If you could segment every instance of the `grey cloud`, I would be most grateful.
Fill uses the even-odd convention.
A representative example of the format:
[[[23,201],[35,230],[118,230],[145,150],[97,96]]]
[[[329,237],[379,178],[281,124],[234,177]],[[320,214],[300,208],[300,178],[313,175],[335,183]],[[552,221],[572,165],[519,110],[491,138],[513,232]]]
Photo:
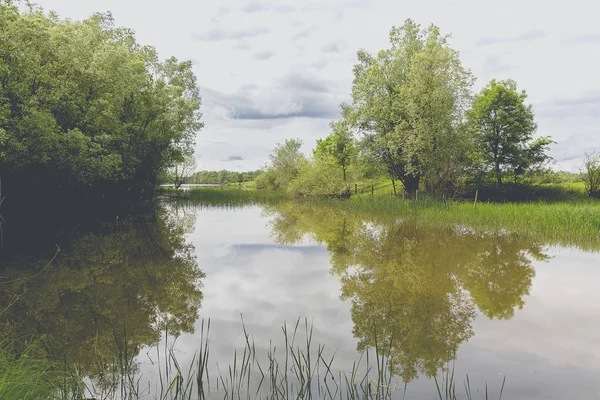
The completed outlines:
[[[242,8],[242,12],[243,11],[247,13],[253,13],[265,11],[274,11],[284,13],[294,12],[295,8],[288,5],[282,5],[275,3],[255,2],[251,2]]]
[[[293,89],[318,93],[330,93],[331,91],[329,88],[329,83],[319,79],[315,77],[311,77],[297,73],[292,73],[283,79],[282,83],[283,87]]]
[[[317,70],[321,70],[328,64],[328,60],[323,58],[311,64],[311,66],[317,69]],[[354,61],[353,59],[352,61]]]
[[[271,58],[275,55],[275,53],[271,51],[268,51],[264,52],[260,52],[255,54],[254,57],[257,60],[267,60]]]
[[[309,37],[311,34],[314,28],[308,28],[297,32],[292,36],[292,40],[296,41],[297,40],[303,38]]]
[[[250,38],[266,34],[270,31],[263,27],[257,27],[238,30],[233,30],[229,31],[219,27],[215,27],[203,33],[193,33],[191,37],[195,40],[204,41],[220,41],[233,39],[237,39]]]
[[[504,44],[522,42],[532,41],[540,39],[546,37],[546,34],[540,31],[536,30],[525,32],[518,35],[506,37],[491,37],[485,38],[477,42],[477,46],[484,46],[498,44]]]
[[[250,44],[247,42],[242,40],[238,40],[236,44],[234,45],[234,49],[239,50],[246,50],[250,49]]]
[[[596,94],[569,99],[560,99],[540,104],[536,106],[536,113],[540,116],[548,118],[588,117],[589,118],[600,118],[600,93]]]
[[[340,43],[336,42],[333,42],[322,46],[321,49],[322,52],[331,53],[338,53],[342,51],[342,47]]]
[[[221,160],[222,161],[226,162],[237,161],[243,161],[244,159],[244,157],[237,155],[231,155],[226,158]]]
[[[554,101],[553,103],[558,106],[565,106],[570,107],[575,106],[577,107],[591,105],[600,106],[600,92],[599,94],[589,95],[574,99],[563,99]]]
[[[593,35],[585,35],[574,37],[573,40],[574,42],[588,44],[600,44],[600,35],[596,34],[596,35],[591,34]]]
[[[486,58],[483,64],[485,71],[494,74],[498,74],[506,72],[515,69],[515,66],[510,65],[503,62],[502,60],[495,56],[491,56]]]
[[[341,8],[352,8],[367,9],[371,8],[371,3],[370,1],[360,0],[347,0],[342,3]]]
[[[264,108],[264,104],[260,101],[253,101],[250,95],[242,90],[237,93],[232,95],[225,94],[205,88],[205,102],[212,103],[226,107],[231,110],[231,118],[238,120],[272,120],[294,118],[298,117],[313,118],[325,118],[330,119],[339,117],[339,99],[332,95],[327,93],[316,93],[313,91],[299,91],[293,94],[292,99],[286,102],[288,106],[286,110],[285,108],[276,109],[282,102],[277,103],[277,91],[270,97],[275,100],[276,105],[274,109],[269,110]],[[290,90],[283,90],[283,87],[280,93],[289,94]]]

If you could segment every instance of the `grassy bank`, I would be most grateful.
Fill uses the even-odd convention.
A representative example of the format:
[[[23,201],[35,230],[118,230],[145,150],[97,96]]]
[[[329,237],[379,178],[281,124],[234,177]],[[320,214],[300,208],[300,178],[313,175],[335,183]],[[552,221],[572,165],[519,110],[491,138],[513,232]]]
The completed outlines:
[[[480,197],[475,209],[473,199],[465,200],[443,201],[420,195],[417,201],[390,195],[371,195],[369,190],[368,194],[352,195],[348,200],[324,199],[286,200],[291,201],[311,202],[329,207],[338,207],[374,216],[388,216],[407,218],[418,218],[420,223],[430,225],[461,225],[473,228],[498,231],[505,230],[529,236],[546,243],[577,247],[587,250],[600,250],[600,201],[578,196],[563,201],[497,202],[490,202]],[[185,199],[202,206],[225,207],[235,207],[284,201],[286,197],[283,193],[266,190],[252,190],[205,188],[184,191],[169,191],[165,194],[171,198]],[[553,187],[552,191],[561,190]]]
[[[285,194],[275,191],[225,187],[213,187],[193,188],[186,190],[176,189],[169,187],[162,187],[158,189],[158,197],[167,200],[188,201],[204,207],[238,207],[276,202],[285,200]]]
[[[354,196],[347,200],[320,200],[321,203],[331,206],[347,208],[359,212],[382,214],[404,217],[417,217],[422,223],[440,225],[462,225],[474,228],[490,230],[507,230],[521,234],[533,236],[550,243],[596,250],[600,247],[600,201],[584,200],[548,203],[544,202],[520,203],[498,203],[478,202],[476,209],[472,201],[443,201],[428,199],[421,199],[417,201],[386,197]]]

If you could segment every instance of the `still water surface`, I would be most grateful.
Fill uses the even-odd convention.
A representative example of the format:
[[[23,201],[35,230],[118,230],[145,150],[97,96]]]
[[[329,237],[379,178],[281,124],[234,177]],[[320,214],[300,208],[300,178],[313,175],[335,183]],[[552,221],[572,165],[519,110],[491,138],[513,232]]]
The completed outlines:
[[[142,346],[137,359],[144,382],[157,382],[157,356],[152,347],[157,341],[173,343],[171,335],[179,335],[173,349],[182,366],[188,364],[199,347],[201,320],[210,318],[210,364],[224,369],[245,346],[240,315],[260,354],[267,354],[271,341],[281,344],[281,324],[307,318],[313,325],[313,342],[325,344],[330,356],[335,351],[334,369],[349,370],[363,348],[374,345],[374,327],[380,339],[392,339],[391,360],[400,399],[407,381],[405,399],[431,399],[437,395],[432,379],[452,357],[459,394],[466,373],[474,390],[484,390],[486,383],[496,397],[505,375],[504,399],[600,399],[600,290],[600,256],[597,252],[555,246],[517,235],[477,232],[464,228],[435,228],[413,220],[367,217],[316,206],[292,204],[230,208],[207,207],[166,203],[147,215],[105,221],[73,224],[73,228],[30,235],[24,244],[25,232],[7,225],[0,269],[2,277],[29,278],[0,293],[0,310],[14,302],[0,317],[4,337],[41,333],[51,337],[49,350],[55,354],[64,354],[92,377],[103,374],[97,359],[98,352],[109,358],[127,343]],[[53,253],[53,242],[61,242],[61,251],[50,266],[44,269]],[[167,339],[163,328],[170,327]]]

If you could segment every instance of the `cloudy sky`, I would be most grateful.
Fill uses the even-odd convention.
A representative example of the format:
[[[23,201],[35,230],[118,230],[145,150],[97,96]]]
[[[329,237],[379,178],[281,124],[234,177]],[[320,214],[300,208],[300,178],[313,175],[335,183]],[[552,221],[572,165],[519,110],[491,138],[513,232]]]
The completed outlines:
[[[527,92],[536,114],[539,135],[550,135],[558,142],[551,149],[558,168],[577,170],[584,150],[600,150],[600,79],[596,76],[600,68],[600,26],[597,22],[600,3],[594,0],[547,1],[537,0],[425,0],[421,1],[361,0],[299,0],[295,2],[247,0],[210,1],[172,0],[165,2],[134,0],[37,0],[44,9],[57,11],[60,16],[81,19],[96,11],[111,11],[118,25],[135,29],[139,42],[155,46],[162,57],[175,56],[181,59],[192,59],[203,95],[203,113],[206,126],[198,135],[197,156],[199,169],[249,170],[262,166],[273,146],[287,138],[298,137],[304,141],[304,151],[308,153],[313,148],[315,140],[328,134],[328,122],[339,117],[339,104],[349,99],[356,50],[363,48],[372,52],[387,47],[389,29],[411,18],[423,25],[436,24],[445,33],[452,34],[451,45],[460,51],[462,63],[477,76],[476,90],[493,78],[501,79],[512,78]]]

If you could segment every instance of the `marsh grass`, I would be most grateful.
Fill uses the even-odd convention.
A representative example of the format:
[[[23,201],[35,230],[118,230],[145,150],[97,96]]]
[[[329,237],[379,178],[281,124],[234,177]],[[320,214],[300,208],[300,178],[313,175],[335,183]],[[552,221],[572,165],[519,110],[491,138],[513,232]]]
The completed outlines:
[[[39,341],[29,342],[20,345],[3,341],[0,345],[0,399],[17,399],[21,400],[38,399],[53,399],[58,397],[59,389],[64,381],[63,376],[57,370],[57,363],[45,357]]]
[[[285,200],[285,195],[280,192],[268,190],[260,190],[233,188],[226,187],[220,188],[215,187],[193,188],[186,190],[180,190],[166,187],[159,190],[159,196],[165,200],[172,200],[192,203],[201,207],[214,208],[238,208],[248,206],[263,204],[270,204],[276,202]]]
[[[362,352],[358,360],[340,370],[334,367],[336,352],[332,352],[323,345],[313,343],[313,326],[305,319],[303,324],[299,318],[293,325],[282,324],[280,341],[270,340],[268,350],[258,351],[253,337],[248,332],[242,318],[242,328],[244,339],[241,350],[234,350],[231,361],[226,365],[212,364],[209,335],[211,320],[202,320],[199,335],[199,346],[188,366],[183,365],[176,353],[176,339],[169,342],[166,336],[164,343],[151,348],[147,354],[155,354],[151,362],[158,370],[158,380],[142,385],[142,377],[136,365],[134,352],[124,353],[114,360],[111,372],[114,378],[111,385],[86,385],[86,389],[63,398],[78,399],[84,398],[137,400],[142,399],[176,400],[209,399],[287,399],[360,400],[406,399],[407,385],[399,381],[389,373],[388,361],[392,343],[375,342],[374,346]],[[464,385],[464,390],[457,390],[453,365],[442,370],[440,378],[434,378],[435,386],[431,388],[439,400],[474,399],[468,376]],[[486,384],[485,399],[489,398]],[[500,393],[500,399],[504,388],[504,381]]]
[[[189,202],[200,207],[219,208],[236,208],[253,205],[270,204],[286,201],[306,202],[327,207],[342,207],[346,210],[362,213],[367,217],[383,218],[390,216],[413,219],[420,224],[428,226],[463,226],[480,230],[509,232],[525,236],[545,243],[596,251],[600,250],[600,200],[577,197],[567,201],[491,202],[481,195],[475,209],[473,199],[457,200],[441,200],[420,194],[417,200],[388,195],[353,194],[349,199],[329,199],[289,200],[280,192],[264,190],[251,190],[206,188],[169,193],[170,198]]]
[[[595,200],[584,200],[550,203],[543,202],[521,203],[498,203],[478,202],[476,210],[472,201],[444,201],[428,198],[421,198],[417,201],[394,198],[370,198],[363,196],[356,196],[344,201],[327,200],[320,203],[336,207],[343,207],[351,210],[373,214],[399,216],[403,218],[413,218],[426,225],[459,225],[491,231],[507,231],[530,237],[551,244],[580,247],[585,250],[600,250],[600,202]]]

